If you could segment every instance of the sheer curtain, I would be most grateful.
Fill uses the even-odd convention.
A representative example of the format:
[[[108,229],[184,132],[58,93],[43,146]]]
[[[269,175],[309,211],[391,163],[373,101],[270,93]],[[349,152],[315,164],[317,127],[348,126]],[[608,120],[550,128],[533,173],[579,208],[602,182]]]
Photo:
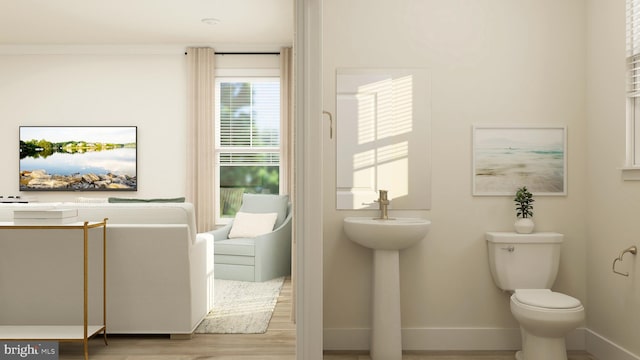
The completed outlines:
[[[193,203],[195,210],[197,228],[198,232],[213,230],[215,221],[214,206],[215,202],[214,153],[214,85],[214,50],[210,48],[191,48],[187,49],[188,89],[188,100],[187,183],[186,196],[188,201]]]

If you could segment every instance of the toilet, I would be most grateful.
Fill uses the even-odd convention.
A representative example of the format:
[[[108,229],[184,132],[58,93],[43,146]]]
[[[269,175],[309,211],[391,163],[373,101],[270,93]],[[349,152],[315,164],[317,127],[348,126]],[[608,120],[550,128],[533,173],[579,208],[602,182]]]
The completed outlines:
[[[579,300],[570,296],[549,290],[557,277],[563,234],[548,232],[525,234],[506,232],[487,232],[486,237],[488,247],[490,270],[495,283],[499,288],[512,294],[510,301],[511,312],[520,325],[522,340],[522,350],[516,353],[516,360],[567,360],[565,340],[565,335],[583,323],[585,315],[584,308]]]

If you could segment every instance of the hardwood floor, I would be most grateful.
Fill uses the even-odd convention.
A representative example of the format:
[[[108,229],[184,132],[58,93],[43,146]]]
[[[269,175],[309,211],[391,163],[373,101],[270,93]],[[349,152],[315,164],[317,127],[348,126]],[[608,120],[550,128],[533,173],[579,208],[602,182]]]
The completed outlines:
[[[467,351],[461,352],[455,351],[421,351],[417,352],[403,352],[402,360],[514,360],[515,351]],[[370,356],[365,352],[338,353],[330,352],[326,352],[323,357],[323,360],[371,360]],[[569,352],[568,360],[597,360],[585,352]]]
[[[247,360],[260,359],[269,360],[274,359],[291,360],[295,359],[295,325],[290,321],[291,301],[291,279],[286,279],[277,302],[270,324],[265,334],[194,334],[191,340],[173,340],[166,336],[139,336],[109,335],[108,339],[109,345],[105,346],[101,336],[91,339],[89,343],[89,360],[194,360],[217,359],[221,360],[230,359]],[[83,360],[83,348],[81,343],[59,343],[60,360]]]
[[[295,360],[295,325],[290,321],[291,301],[291,282],[288,278],[284,284],[270,324],[265,334],[195,334],[191,340],[173,340],[166,336],[135,336],[109,335],[109,345],[105,346],[100,336],[90,340],[89,353],[90,360],[200,360],[213,359],[224,360],[228,359],[241,360]],[[404,352],[402,360],[514,360],[514,351],[446,352],[423,351],[425,352]],[[78,343],[60,343],[60,360],[83,360],[82,344]],[[340,352],[326,351],[323,360],[370,360],[368,353],[363,351],[349,352]],[[568,360],[598,360],[583,352],[570,352]]]

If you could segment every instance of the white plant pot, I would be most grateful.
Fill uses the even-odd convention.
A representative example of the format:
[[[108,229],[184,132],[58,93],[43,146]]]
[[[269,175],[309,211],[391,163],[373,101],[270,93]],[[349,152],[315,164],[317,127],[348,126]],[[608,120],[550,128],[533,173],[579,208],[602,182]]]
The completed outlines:
[[[533,232],[534,227],[534,223],[532,219],[530,218],[520,218],[515,222],[514,227],[516,232],[520,234],[528,234]]]

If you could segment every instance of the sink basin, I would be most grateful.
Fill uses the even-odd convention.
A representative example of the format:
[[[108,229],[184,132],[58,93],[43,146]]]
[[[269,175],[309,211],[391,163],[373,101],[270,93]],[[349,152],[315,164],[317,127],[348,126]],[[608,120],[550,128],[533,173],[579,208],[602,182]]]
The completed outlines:
[[[419,218],[397,218],[385,220],[377,219],[370,217],[348,217],[344,219],[344,230],[349,239],[365,247],[377,250],[400,250],[411,246],[423,239],[428,232],[431,222],[427,220]]]
[[[428,232],[431,222],[420,218],[398,218],[383,220],[370,217],[346,217],[344,221],[344,230],[349,239],[365,247],[373,249],[372,324],[370,347],[370,355],[372,360],[401,360],[402,356],[400,291],[399,250],[410,247],[423,239]]]

